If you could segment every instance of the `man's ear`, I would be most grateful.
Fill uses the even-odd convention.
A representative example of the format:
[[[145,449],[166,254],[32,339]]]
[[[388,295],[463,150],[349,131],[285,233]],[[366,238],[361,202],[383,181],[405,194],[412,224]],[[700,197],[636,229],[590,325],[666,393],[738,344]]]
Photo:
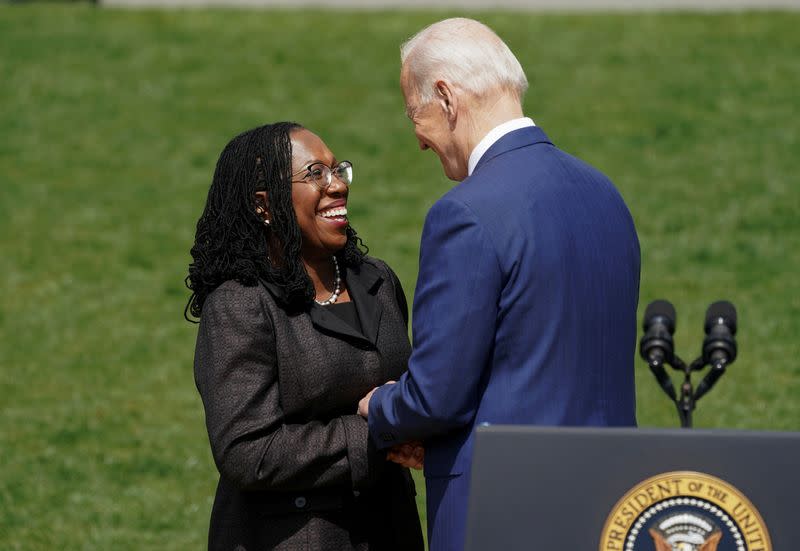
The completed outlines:
[[[254,200],[255,204],[256,214],[263,218],[263,219],[267,225],[271,218],[269,211],[269,199],[267,191],[257,191],[254,195]]]
[[[434,84],[434,91],[436,100],[444,111],[445,115],[452,125],[456,121],[458,110],[458,98],[452,85],[447,80],[437,80]]]

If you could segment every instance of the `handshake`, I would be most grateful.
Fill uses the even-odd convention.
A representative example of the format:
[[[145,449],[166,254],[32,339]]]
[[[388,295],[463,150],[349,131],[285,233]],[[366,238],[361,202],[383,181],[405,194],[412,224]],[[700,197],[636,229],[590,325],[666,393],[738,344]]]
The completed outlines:
[[[400,444],[391,447],[387,453],[387,460],[400,464],[402,466],[419,470],[423,468],[424,462],[424,447],[422,441],[411,441]],[[375,387],[365,396],[359,401],[358,410],[358,414],[367,420],[369,409],[369,402],[377,387]],[[385,384],[393,384],[397,381],[390,380]]]

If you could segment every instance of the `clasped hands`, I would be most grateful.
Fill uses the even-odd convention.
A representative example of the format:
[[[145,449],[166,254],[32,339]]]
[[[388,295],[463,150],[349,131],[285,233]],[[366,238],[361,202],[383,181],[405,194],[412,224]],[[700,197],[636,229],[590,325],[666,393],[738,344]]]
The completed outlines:
[[[402,466],[419,470],[423,468],[424,462],[424,447],[422,441],[412,441],[392,446],[387,453],[387,460],[400,464]],[[377,387],[375,387],[365,396],[359,401],[358,408],[358,414],[366,419],[368,418],[369,408],[369,403]],[[397,381],[390,380],[385,384],[393,384]]]
[[[387,453],[387,459],[408,468],[412,468],[418,470],[422,469],[424,465],[424,447],[422,441],[412,441],[397,445],[390,448]]]

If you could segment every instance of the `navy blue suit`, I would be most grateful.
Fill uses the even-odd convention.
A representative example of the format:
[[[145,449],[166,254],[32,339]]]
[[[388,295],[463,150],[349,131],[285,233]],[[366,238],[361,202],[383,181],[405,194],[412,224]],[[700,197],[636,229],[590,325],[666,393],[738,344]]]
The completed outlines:
[[[370,402],[369,427],[374,440],[381,448],[412,439],[424,439],[429,539],[431,551],[463,549],[474,429],[479,423],[508,424],[622,426],[635,424],[634,364],[640,265],[639,243],[629,210],[610,180],[594,168],[554,147],[540,128],[532,127],[512,131],[493,144],[478,162],[474,173],[439,199],[427,214],[422,237],[419,274],[413,308],[413,349],[408,371],[395,384],[378,388]]]

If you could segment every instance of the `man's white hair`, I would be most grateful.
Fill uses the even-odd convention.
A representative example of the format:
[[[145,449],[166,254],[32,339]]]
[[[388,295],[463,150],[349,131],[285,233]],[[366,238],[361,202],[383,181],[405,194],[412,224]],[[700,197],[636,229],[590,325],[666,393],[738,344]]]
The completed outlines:
[[[451,18],[433,24],[423,29],[401,46],[401,62],[406,68],[421,104],[427,104],[435,98],[434,85],[437,80],[446,80],[480,98],[493,89],[504,88],[515,94],[521,102],[529,84],[520,63],[505,43],[487,26],[475,20],[464,18]]]

